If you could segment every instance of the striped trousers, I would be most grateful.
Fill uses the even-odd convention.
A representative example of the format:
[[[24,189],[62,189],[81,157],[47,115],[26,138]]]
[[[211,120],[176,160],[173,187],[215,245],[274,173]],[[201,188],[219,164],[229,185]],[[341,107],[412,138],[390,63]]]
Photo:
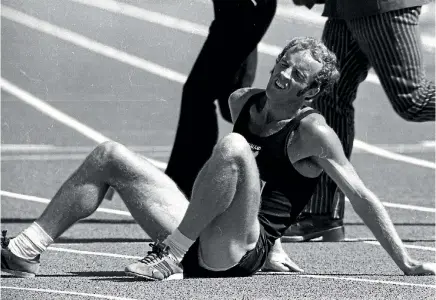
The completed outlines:
[[[423,63],[419,29],[418,25],[421,7],[412,7],[376,15],[349,20],[333,19],[328,19],[325,25],[322,39],[326,46],[337,55],[339,69],[341,73],[339,80],[329,95],[324,95],[315,100],[313,104],[314,108],[322,112],[327,122],[336,132],[342,142],[346,156],[350,158],[355,134],[354,127],[354,110],[353,105],[359,84],[365,80],[369,69],[373,67],[394,110],[405,120],[416,122],[435,121],[435,85],[424,76]],[[327,176],[323,174],[313,197],[304,212],[314,215],[326,215],[331,214],[335,218],[343,218],[344,210],[344,196],[337,188],[335,183]]]

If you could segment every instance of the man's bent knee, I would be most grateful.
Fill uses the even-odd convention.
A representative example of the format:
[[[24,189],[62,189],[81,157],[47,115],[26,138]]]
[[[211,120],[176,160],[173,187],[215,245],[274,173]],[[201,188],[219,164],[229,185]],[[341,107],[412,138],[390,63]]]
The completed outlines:
[[[96,146],[92,152],[91,151],[90,157],[99,161],[107,161],[110,155],[115,152],[115,150],[120,144],[116,142],[112,141],[105,141]]]
[[[113,141],[107,141],[98,145],[91,153],[88,157],[86,161],[87,162],[92,164],[96,167],[101,171],[105,171],[106,170],[113,165],[122,160],[123,153],[128,149],[121,144]]]
[[[217,156],[217,155],[225,160],[229,160],[240,163],[247,160],[252,154],[251,149],[246,139],[241,135],[237,133],[230,133],[220,140],[215,146],[213,156]]]

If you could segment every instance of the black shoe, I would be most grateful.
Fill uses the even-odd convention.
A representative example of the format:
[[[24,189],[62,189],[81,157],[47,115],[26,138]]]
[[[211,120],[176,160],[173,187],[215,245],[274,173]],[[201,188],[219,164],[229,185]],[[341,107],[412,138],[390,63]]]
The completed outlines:
[[[31,260],[22,258],[12,253],[8,248],[9,240],[6,236],[7,231],[3,229],[2,233],[1,244],[1,271],[6,272],[15,276],[24,278],[35,277],[39,270],[40,266],[40,255]]]
[[[322,241],[327,242],[337,242],[341,241],[345,239],[345,231],[342,219],[333,219],[329,216],[303,216],[294,224],[289,227],[285,232],[281,239],[284,242],[302,242],[307,241],[318,238],[322,238]]]

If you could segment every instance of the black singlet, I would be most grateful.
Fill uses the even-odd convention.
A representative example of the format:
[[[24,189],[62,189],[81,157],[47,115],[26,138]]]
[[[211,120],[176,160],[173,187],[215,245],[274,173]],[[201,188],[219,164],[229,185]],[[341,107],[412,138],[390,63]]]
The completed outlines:
[[[264,182],[261,204],[259,214],[259,221],[263,226],[270,240],[272,241],[282,236],[285,230],[293,223],[309,201],[315,190],[319,177],[311,178],[301,175],[294,167],[288,158],[287,151],[287,145],[292,132],[296,130],[303,118],[312,113],[320,113],[314,109],[308,110],[298,115],[288,123],[280,130],[270,136],[262,137],[256,135],[250,132],[248,126],[250,119],[250,108],[265,96],[265,91],[252,96],[243,107],[233,127],[233,132],[243,135],[250,145],[251,149],[255,154],[261,180]]]

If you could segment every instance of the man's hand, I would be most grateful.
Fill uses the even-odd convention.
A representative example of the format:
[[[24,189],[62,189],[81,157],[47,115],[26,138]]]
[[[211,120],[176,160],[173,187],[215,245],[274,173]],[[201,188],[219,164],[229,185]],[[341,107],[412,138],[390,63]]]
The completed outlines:
[[[263,272],[304,272],[296,263],[292,261],[283,249],[279,238],[275,243],[269,254],[267,259],[262,269]]]
[[[407,275],[411,276],[426,275],[436,275],[436,263],[434,263],[426,262],[422,263],[417,262],[412,265],[414,266],[409,267],[405,270],[403,270],[404,274]]]

